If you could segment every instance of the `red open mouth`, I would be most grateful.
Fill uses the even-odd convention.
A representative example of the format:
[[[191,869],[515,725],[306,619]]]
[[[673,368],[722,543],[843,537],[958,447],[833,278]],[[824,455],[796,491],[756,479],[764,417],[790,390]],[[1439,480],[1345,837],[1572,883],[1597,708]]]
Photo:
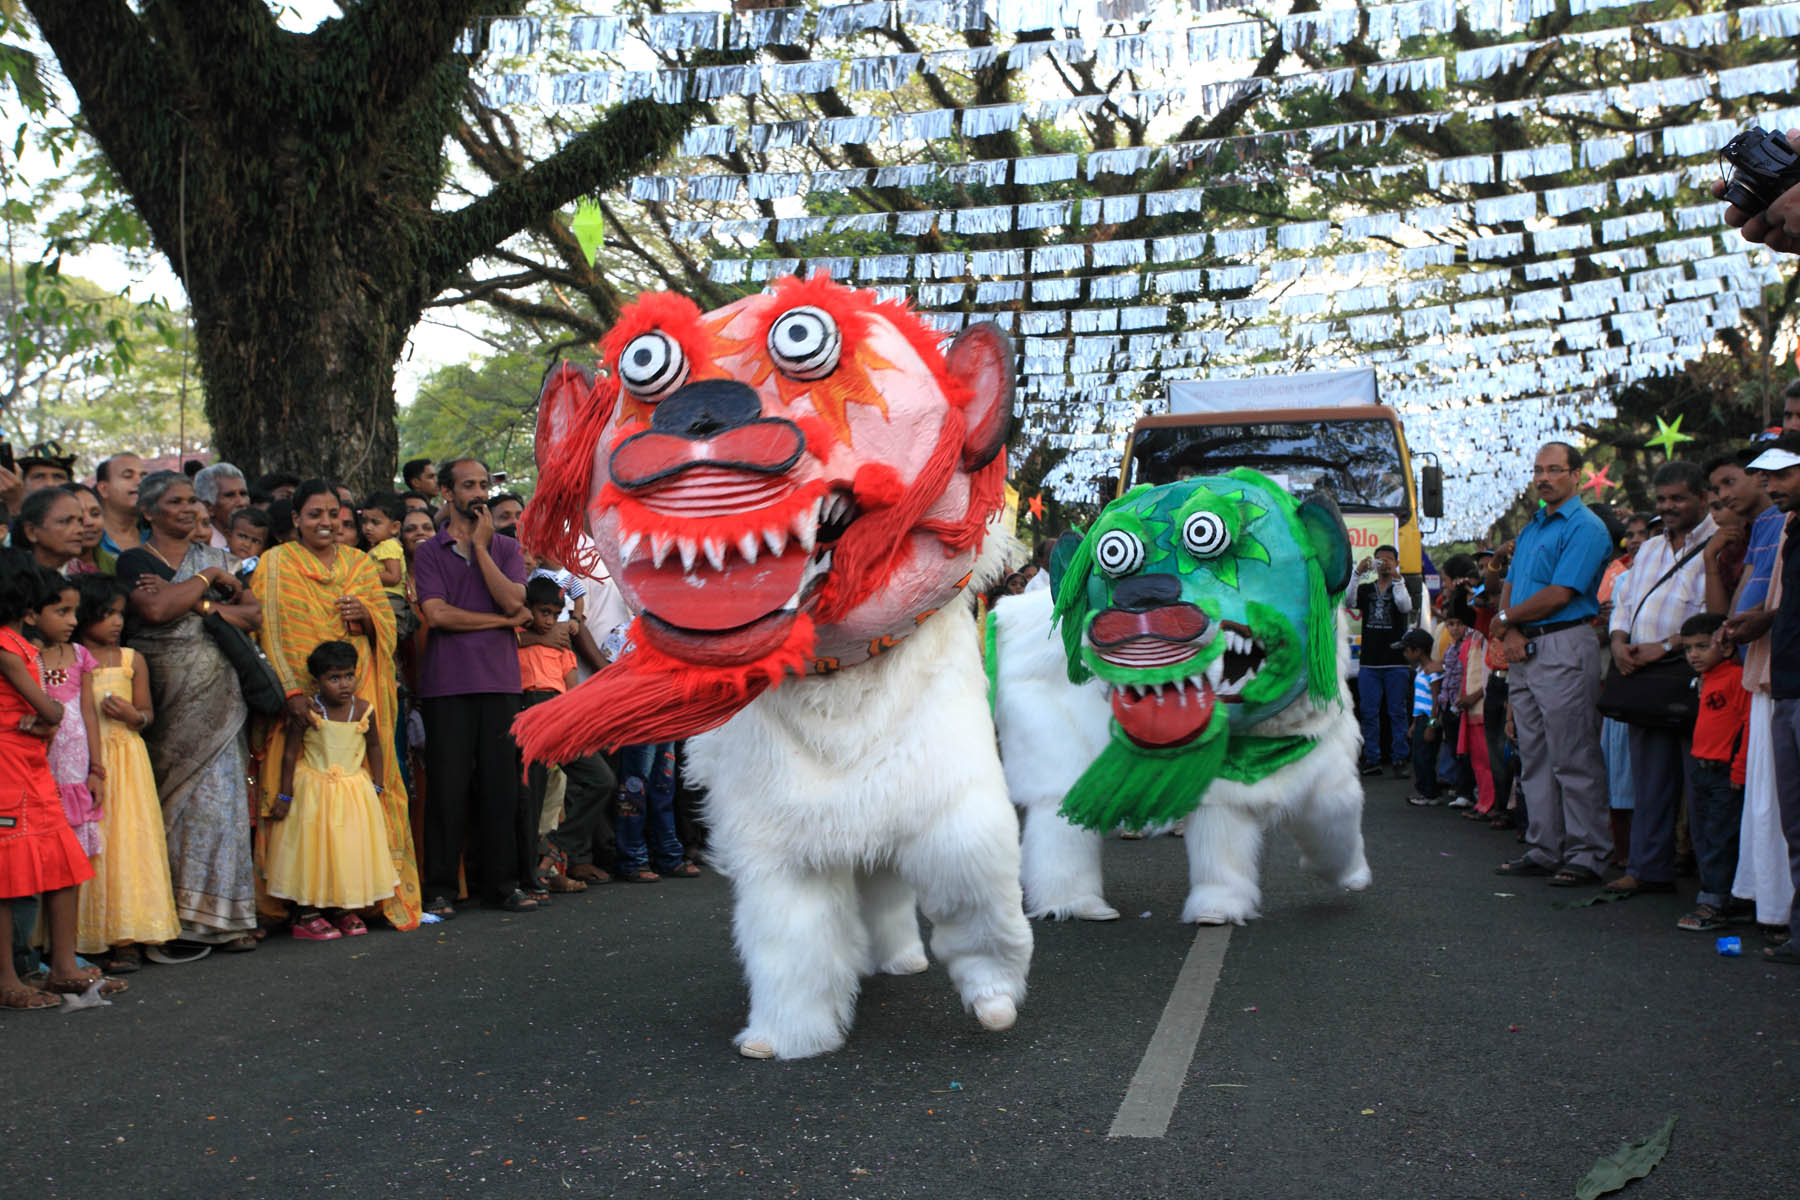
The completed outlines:
[[[1186,744],[1204,731],[1211,719],[1215,704],[1215,693],[1204,676],[1195,676],[1178,682],[1159,685],[1111,685],[1110,690],[1112,712],[1120,727],[1134,742],[1147,748],[1163,748]]]
[[[706,466],[673,475],[657,487],[627,497],[619,504],[621,577],[643,612],[645,637],[668,655],[701,665],[736,665],[753,661],[783,645],[794,616],[805,609],[830,572],[833,545],[858,513],[846,489],[828,490],[821,481],[795,489],[791,481]]]
[[[1097,614],[1088,629],[1087,638],[1096,655],[1111,665],[1135,669],[1164,668],[1196,658],[1208,644],[1209,618],[1197,606],[1181,602],[1142,610],[1111,608]],[[1206,728],[1214,710],[1219,659],[1206,671],[1197,670],[1184,680],[1160,684],[1108,684],[1112,711],[1122,730],[1135,742],[1150,749],[1180,745],[1192,740]]]

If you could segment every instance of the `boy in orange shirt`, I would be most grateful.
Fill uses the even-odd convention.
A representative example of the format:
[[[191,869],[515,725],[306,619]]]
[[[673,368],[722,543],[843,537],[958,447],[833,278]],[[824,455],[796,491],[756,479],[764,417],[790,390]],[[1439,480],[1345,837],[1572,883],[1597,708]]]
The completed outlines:
[[[1720,614],[1701,613],[1687,619],[1680,629],[1687,661],[1698,677],[1700,705],[1686,757],[1686,770],[1690,803],[1689,824],[1699,868],[1700,886],[1696,909],[1678,920],[1678,929],[1705,933],[1725,926],[1732,914],[1733,902],[1730,891],[1736,873],[1746,772],[1747,724],[1751,696],[1742,685],[1742,667],[1716,637],[1725,620]]]
[[[528,895],[545,896],[550,892],[578,892],[586,889],[588,883],[565,876],[558,866],[562,858],[539,834],[548,779],[547,767],[533,763],[526,775],[526,791],[521,804],[518,833],[522,873]],[[521,645],[519,650],[523,710],[558,696],[578,682],[575,651],[543,644]],[[598,755],[561,764],[566,784],[565,812],[596,812],[604,819],[607,795],[616,783]],[[541,637],[548,637],[554,630],[564,608],[564,594],[555,580],[543,574],[527,579],[524,601],[531,617],[529,628]],[[599,882],[608,881],[603,870],[589,876]]]

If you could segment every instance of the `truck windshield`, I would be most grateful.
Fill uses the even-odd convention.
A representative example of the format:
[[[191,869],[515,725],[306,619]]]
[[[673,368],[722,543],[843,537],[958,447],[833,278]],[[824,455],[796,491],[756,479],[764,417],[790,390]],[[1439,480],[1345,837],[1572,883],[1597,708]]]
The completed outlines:
[[[1396,512],[1409,519],[1408,492],[1394,424],[1380,419],[1316,420],[1287,422],[1215,423],[1152,427],[1137,429],[1132,448],[1128,484],[1162,484],[1199,475],[1218,475],[1240,466],[1261,470],[1301,499],[1316,494],[1330,497],[1345,511]]]

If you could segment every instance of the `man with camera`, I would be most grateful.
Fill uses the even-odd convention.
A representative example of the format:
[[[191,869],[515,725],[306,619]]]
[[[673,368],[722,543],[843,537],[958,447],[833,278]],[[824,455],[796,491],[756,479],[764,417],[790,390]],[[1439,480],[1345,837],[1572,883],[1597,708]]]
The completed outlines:
[[[1800,129],[1789,130],[1785,136],[1752,128],[1732,140],[1721,153],[1734,167],[1731,178],[1713,183],[1713,196],[1729,201],[1725,214],[1726,223],[1739,229],[1743,237],[1784,253],[1800,254],[1800,158],[1791,147],[1800,146]]]
[[[1358,586],[1348,607],[1361,621],[1361,644],[1357,677],[1357,691],[1363,735],[1362,774],[1380,774],[1382,761],[1381,727],[1383,710],[1388,714],[1391,736],[1390,760],[1398,773],[1410,763],[1408,731],[1409,712],[1412,696],[1412,672],[1398,647],[1408,625],[1412,607],[1411,597],[1398,571],[1398,550],[1385,544],[1357,565],[1359,575],[1375,570],[1375,578]]]

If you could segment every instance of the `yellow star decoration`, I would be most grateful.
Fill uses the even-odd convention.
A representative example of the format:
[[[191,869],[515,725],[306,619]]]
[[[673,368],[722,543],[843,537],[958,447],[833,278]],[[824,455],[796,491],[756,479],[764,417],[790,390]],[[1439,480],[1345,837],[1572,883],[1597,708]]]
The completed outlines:
[[[1656,417],[1658,430],[1656,435],[1647,439],[1647,445],[1662,447],[1665,457],[1673,458],[1677,446],[1682,443],[1695,440],[1693,436],[1681,432],[1682,415],[1678,415],[1672,423],[1667,423],[1660,417]]]

